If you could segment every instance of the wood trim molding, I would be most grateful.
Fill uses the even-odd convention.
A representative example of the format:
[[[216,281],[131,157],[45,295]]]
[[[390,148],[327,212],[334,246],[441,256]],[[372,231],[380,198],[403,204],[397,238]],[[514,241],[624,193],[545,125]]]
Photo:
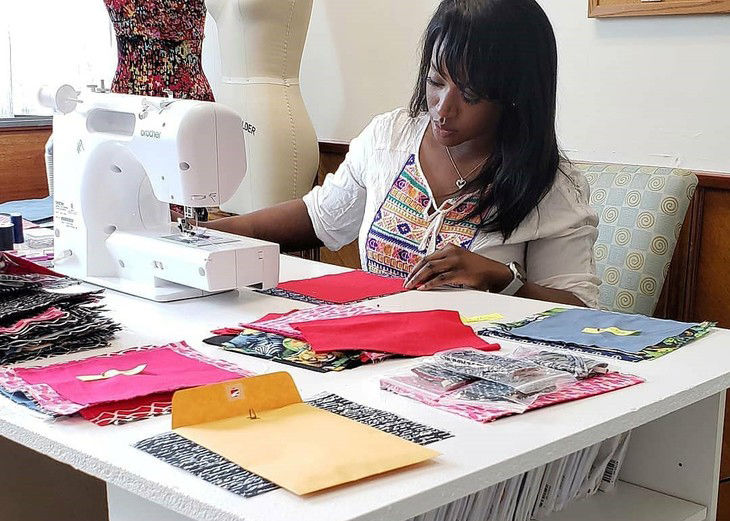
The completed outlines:
[[[705,188],[713,188],[723,190],[730,190],[730,173],[706,172],[694,172],[698,179],[698,187]]]
[[[28,126],[24,127],[17,127],[0,129],[0,202],[46,197],[48,194],[44,155],[45,145],[51,132],[51,127]]]
[[[698,185],[689,209],[689,222],[685,221],[689,225],[687,255],[686,259],[677,268],[684,264],[686,272],[686,277],[683,292],[680,294],[682,299],[682,306],[679,319],[689,321],[694,313],[694,305],[696,294],[697,273],[699,268],[700,260],[700,249],[702,234],[704,199],[705,189]]]
[[[591,18],[612,17],[643,16],[701,14],[717,14],[730,13],[730,0],[685,0],[671,1],[639,2],[627,0],[625,3],[605,5],[601,0],[589,0],[588,16]]]
[[[4,127],[0,126],[0,133],[11,133],[26,132],[34,130],[45,131],[52,131],[52,124],[46,125],[19,126],[10,126]]]
[[[697,278],[701,262],[701,248],[703,236],[704,214],[706,206],[705,196],[709,190],[720,190],[728,193],[728,197],[730,201],[730,175],[710,172],[696,172],[698,179],[698,185],[688,212],[689,217],[685,224],[689,226],[688,233],[686,256],[674,267],[675,271],[684,267],[686,275],[683,290],[680,294],[682,303],[678,319],[686,321],[692,321],[696,319],[695,308],[698,296]]]

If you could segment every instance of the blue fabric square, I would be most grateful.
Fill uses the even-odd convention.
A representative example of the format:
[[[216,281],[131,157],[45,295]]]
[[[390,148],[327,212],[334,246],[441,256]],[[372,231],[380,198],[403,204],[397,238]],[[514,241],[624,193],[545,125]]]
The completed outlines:
[[[536,340],[561,343],[570,343],[618,350],[629,353],[636,353],[647,347],[659,344],[666,339],[680,335],[694,324],[651,318],[640,315],[634,315],[587,309],[570,309],[514,329],[510,332],[516,335]],[[604,329],[614,327],[624,330],[639,331],[638,335],[620,336],[606,332],[598,334],[583,333],[584,328]]]
[[[0,205],[0,213],[20,213],[24,219],[34,222],[41,222],[49,220],[53,217],[53,200],[51,196],[41,199],[33,199],[7,202]]]

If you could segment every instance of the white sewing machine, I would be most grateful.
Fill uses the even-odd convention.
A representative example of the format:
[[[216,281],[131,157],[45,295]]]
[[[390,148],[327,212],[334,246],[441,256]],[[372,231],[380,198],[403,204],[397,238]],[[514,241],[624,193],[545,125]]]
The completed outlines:
[[[279,249],[277,244],[195,227],[193,207],[217,206],[231,197],[244,177],[246,169],[245,144],[241,118],[230,109],[217,103],[117,94],[94,88],[81,93],[66,85],[55,91],[41,90],[39,97],[42,103],[55,109],[53,121],[54,149],[54,185],[55,269],[64,274],[127,293],[159,301],[184,299],[254,285],[268,289],[278,283]],[[184,205],[186,218],[178,225],[170,224],[169,203]]]

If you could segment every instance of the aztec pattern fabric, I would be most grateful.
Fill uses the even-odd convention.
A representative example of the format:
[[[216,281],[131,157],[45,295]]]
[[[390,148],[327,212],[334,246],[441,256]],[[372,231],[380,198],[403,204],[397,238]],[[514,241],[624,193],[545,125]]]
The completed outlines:
[[[8,394],[21,393],[31,400],[45,413],[54,416],[71,415],[97,405],[112,404],[89,414],[94,418],[104,412],[125,411],[139,407],[147,407],[158,401],[162,402],[153,408],[167,412],[164,402],[169,401],[162,393],[169,393],[179,389],[253,375],[252,373],[222,360],[211,359],[188,347],[184,341],[161,346],[144,346],[70,362],[35,368],[0,368],[0,387]],[[140,361],[148,360],[140,372],[127,376],[128,370],[139,366]],[[147,401],[137,402],[133,400],[145,397],[152,397]],[[134,377],[140,377],[136,384]],[[148,374],[143,373],[149,367]]]
[[[605,356],[632,362],[655,359],[672,352],[708,334],[716,324],[711,322],[705,322],[694,324],[688,323],[681,333],[667,337],[651,345],[646,345],[643,349],[622,350],[618,348],[602,347],[596,344],[606,343],[606,336],[593,335],[597,338],[592,344],[580,344],[575,342],[548,340],[539,336],[530,336],[521,334],[521,329],[536,323],[549,320],[567,311],[565,308],[554,308],[544,312],[529,316],[520,321],[512,323],[494,323],[478,332],[479,335],[504,338],[534,345],[573,350],[595,355]],[[628,320],[637,316],[617,314],[609,314],[616,317],[617,326],[621,325],[619,321],[622,317]],[[673,322],[645,317],[637,317],[646,322],[656,321],[663,322]],[[602,313],[594,310],[583,310],[595,313]],[[581,326],[592,327],[587,322]]]
[[[112,92],[165,97],[168,90],[177,98],[213,101],[213,93],[202,69],[201,57],[206,11],[204,0],[104,0],[116,34],[118,53],[118,62],[112,85]]]
[[[253,497],[280,488],[274,484],[246,470],[211,451],[173,432],[169,432],[137,442],[135,447],[169,464],[186,471],[212,484],[244,497]],[[373,427],[415,443],[426,445],[453,437],[451,433],[408,420],[395,414],[352,402],[335,394],[327,394],[315,398],[307,403],[312,405]]]
[[[687,210],[697,184],[697,177],[688,170],[611,164],[575,163],[576,168],[583,172],[591,187],[590,203],[599,215],[599,235],[594,248],[597,274],[603,283],[600,288],[599,303],[600,308],[616,311],[652,315],[660,295]]]
[[[411,155],[400,174],[394,182],[381,207],[374,217],[366,242],[367,270],[372,273],[393,277],[406,278],[410,271],[426,255],[426,248],[420,246],[436,221],[430,220],[431,197],[415,160],[415,156]],[[468,218],[478,203],[478,197],[474,195],[447,211],[444,216],[436,239],[436,248],[449,243],[469,249],[476,233],[480,219],[479,215]]]
[[[384,378],[380,381],[380,388],[413,399],[430,406],[484,423],[490,422],[515,413],[515,411],[507,407],[497,407],[494,403],[482,404],[474,401],[451,399],[451,395],[457,395],[463,388],[459,388],[445,392],[442,388],[438,388],[432,385],[424,385],[423,379],[415,373],[411,372]],[[539,395],[536,400],[526,407],[526,411],[566,402],[594,396],[642,383],[644,380],[636,376],[623,374],[615,372],[608,373],[577,381],[550,393]]]

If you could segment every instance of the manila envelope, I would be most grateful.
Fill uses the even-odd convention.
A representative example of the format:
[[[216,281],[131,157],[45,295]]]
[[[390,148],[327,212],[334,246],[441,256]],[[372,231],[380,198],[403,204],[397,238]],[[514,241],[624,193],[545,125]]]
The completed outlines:
[[[310,493],[422,462],[437,456],[437,452],[339,415],[303,403],[291,376],[284,371],[179,391],[174,394],[172,409],[172,428],[178,434],[220,455],[244,468],[298,495]]]

